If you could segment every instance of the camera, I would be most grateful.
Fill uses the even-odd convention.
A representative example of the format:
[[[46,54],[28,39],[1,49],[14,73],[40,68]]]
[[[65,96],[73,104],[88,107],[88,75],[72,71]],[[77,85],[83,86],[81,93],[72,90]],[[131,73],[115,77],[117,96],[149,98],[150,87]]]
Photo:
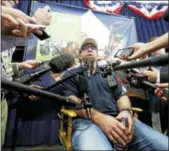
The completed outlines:
[[[130,69],[123,71],[126,73],[126,77],[130,84],[132,86],[136,88],[143,88],[144,86],[142,85],[144,85],[143,81],[148,81],[148,76],[146,76],[141,73],[140,73],[134,69]]]

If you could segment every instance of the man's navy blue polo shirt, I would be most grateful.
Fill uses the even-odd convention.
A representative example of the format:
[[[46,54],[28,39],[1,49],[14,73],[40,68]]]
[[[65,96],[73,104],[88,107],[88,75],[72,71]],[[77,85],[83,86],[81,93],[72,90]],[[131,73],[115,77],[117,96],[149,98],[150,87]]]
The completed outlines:
[[[112,91],[109,86],[107,80],[103,78],[99,72],[94,73],[96,74],[90,76],[90,78],[87,78],[88,85],[89,91],[89,96],[92,102],[92,108],[96,109],[96,110],[109,115],[113,116],[117,115],[118,110],[116,101],[123,95],[122,86],[118,84]],[[82,98],[83,96],[83,95],[80,91],[82,90],[80,89],[82,85],[81,82],[81,77],[77,75],[77,76],[74,77],[66,81],[62,84],[61,93],[62,95],[67,96],[73,95],[79,97],[77,98]],[[73,69],[65,72],[64,75],[65,78],[75,72],[79,72],[82,71],[82,67],[80,66],[78,67]]]

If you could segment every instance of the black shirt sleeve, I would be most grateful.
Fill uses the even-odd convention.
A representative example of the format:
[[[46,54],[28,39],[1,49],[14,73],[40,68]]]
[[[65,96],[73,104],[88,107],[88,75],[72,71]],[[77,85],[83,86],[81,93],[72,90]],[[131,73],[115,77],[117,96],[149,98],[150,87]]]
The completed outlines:
[[[112,87],[112,92],[114,93],[112,93],[115,100],[118,101],[120,98],[121,97],[125,94],[124,93],[123,88],[121,84],[117,84],[113,89]]]
[[[122,84],[118,83],[116,78],[114,74],[113,73],[112,78],[113,82],[116,83],[115,86],[111,87],[111,89],[113,96],[116,101],[120,99],[120,97],[121,97],[125,94],[123,88]]]

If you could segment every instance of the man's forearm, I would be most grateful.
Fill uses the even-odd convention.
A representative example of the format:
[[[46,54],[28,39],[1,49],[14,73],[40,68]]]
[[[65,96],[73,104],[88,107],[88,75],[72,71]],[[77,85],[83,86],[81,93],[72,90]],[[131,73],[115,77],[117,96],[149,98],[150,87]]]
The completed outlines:
[[[153,52],[162,48],[165,48],[169,46],[168,35],[169,37],[168,33],[165,33],[165,34],[161,36],[153,41],[150,42],[146,44],[147,49],[147,53],[149,53]]]
[[[120,111],[124,109],[131,109],[131,104],[129,99],[128,96],[125,95],[123,96],[117,101],[117,105],[119,110]]]
[[[92,108],[91,111],[91,118],[93,119],[91,119],[93,123],[98,124],[104,115],[104,114]],[[80,110],[74,110],[76,113],[78,117],[83,117],[81,118],[89,119],[88,114],[87,116],[87,111],[84,109]]]

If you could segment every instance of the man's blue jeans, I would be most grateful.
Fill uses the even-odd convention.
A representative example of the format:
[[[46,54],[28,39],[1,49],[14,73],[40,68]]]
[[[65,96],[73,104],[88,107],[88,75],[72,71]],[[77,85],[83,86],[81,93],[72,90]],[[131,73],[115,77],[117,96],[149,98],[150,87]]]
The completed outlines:
[[[74,130],[72,138],[72,143],[74,150],[113,150],[113,145],[109,140],[101,129],[96,125],[87,120],[83,119],[77,119],[73,121],[73,130]],[[135,120],[135,129],[133,138],[132,142],[128,145],[128,150],[168,150],[168,137],[162,134],[148,126],[138,120]]]

